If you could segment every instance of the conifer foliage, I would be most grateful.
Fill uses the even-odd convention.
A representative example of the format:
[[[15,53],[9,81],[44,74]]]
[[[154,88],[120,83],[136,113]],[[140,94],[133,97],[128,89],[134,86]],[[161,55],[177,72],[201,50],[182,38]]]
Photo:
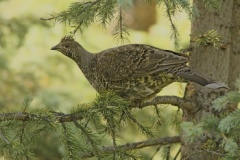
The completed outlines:
[[[122,41],[127,39],[128,32],[126,24],[126,20],[125,16],[124,11],[133,4],[133,0],[95,0],[93,1],[81,1],[72,3],[67,10],[61,12],[56,14],[52,14],[50,18],[42,18],[45,20],[52,20],[57,22],[69,24],[71,26],[73,26],[72,34],[75,34],[77,30],[82,30],[88,27],[91,23],[96,22],[100,24],[101,26],[105,27],[112,21],[117,21],[115,28],[112,33],[115,38]],[[193,10],[189,0],[178,0],[174,1],[170,0],[143,0],[142,3],[156,3],[160,6],[161,5],[165,6],[165,13],[169,20],[172,30],[172,37],[175,41],[175,45],[178,46],[179,34],[176,26],[174,23],[174,17],[178,12],[183,10],[187,12],[190,17],[196,15],[196,9]]]

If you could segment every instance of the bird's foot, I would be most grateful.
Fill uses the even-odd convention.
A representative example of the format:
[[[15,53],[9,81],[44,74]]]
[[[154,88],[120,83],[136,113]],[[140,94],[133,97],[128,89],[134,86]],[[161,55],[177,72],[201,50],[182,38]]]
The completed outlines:
[[[143,103],[144,105],[143,101],[139,100],[133,100],[135,101],[131,101],[131,106],[135,108],[137,107],[138,108],[142,109],[143,107]]]

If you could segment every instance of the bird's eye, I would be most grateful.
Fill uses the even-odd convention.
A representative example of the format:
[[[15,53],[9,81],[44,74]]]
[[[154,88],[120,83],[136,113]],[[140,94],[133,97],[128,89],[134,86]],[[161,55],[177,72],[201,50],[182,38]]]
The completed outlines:
[[[69,45],[65,45],[65,48],[69,48],[70,46]]]

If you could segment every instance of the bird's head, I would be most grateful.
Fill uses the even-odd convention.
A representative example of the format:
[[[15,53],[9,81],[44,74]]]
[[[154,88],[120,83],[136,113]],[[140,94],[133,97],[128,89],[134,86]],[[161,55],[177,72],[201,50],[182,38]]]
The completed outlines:
[[[51,50],[56,50],[60,52],[68,57],[72,58],[73,60],[74,58],[78,52],[80,46],[80,50],[82,48],[80,44],[74,40],[71,36],[65,36],[65,37],[61,39],[60,43],[52,47]]]
[[[56,50],[75,61],[82,70],[84,70],[84,67],[88,65],[93,57],[94,55],[91,53],[87,51],[77,42],[70,36],[65,36],[67,37],[62,38],[60,42],[60,43],[55,46],[52,47],[51,50]]]

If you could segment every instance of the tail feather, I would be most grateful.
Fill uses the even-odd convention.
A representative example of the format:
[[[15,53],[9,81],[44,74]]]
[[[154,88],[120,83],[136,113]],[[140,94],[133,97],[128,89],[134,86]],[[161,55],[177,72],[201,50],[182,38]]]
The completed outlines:
[[[178,76],[187,80],[190,81],[197,83],[203,86],[207,86],[206,87],[215,89],[218,88],[225,88],[229,89],[228,86],[223,83],[219,82],[216,81],[201,74],[197,73],[193,71],[189,68],[185,68],[185,69],[177,73]]]

